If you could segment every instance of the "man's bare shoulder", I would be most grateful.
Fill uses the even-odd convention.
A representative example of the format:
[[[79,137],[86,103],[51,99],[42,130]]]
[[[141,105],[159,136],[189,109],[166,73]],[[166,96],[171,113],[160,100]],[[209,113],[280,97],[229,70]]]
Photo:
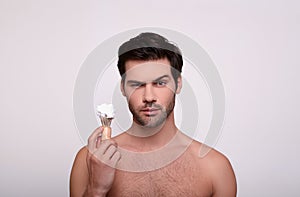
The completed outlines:
[[[214,196],[221,196],[221,194],[224,196],[236,196],[236,180],[233,169],[229,160],[225,155],[211,147],[196,141],[191,144],[190,150],[194,156],[198,158],[197,161],[206,169],[210,176],[212,181]]]
[[[201,160],[211,163],[225,163],[229,162],[228,158],[223,154],[215,149],[209,146],[195,140],[194,139],[191,145],[190,144],[190,149],[189,149],[193,155],[198,157]]]
[[[86,161],[86,157],[88,153],[88,150],[86,146],[84,146],[80,148],[77,153],[74,161],[74,164],[80,163],[80,164],[84,163],[85,165]]]
[[[197,163],[201,163],[202,168],[203,166],[213,174],[217,174],[215,173],[220,171],[224,172],[228,171],[233,172],[229,159],[222,153],[215,149],[209,146],[194,140],[190,146],[189,150],[197,162]]]

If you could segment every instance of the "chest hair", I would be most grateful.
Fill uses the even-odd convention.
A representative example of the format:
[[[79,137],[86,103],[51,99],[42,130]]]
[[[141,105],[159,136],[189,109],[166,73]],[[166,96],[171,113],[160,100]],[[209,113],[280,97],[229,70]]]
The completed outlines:
[[[171,164],[163,168],[148,172],[140,172],[138,173],[119,171],[116,172],[115,181],[111,190],[107,196],[136,197],[162,197],[166,196],[170,197],[177,196],[193,197],[200,196],[204,197],[207,196],[211,196],[211,185],[208,176],[205,171],[198,162],[187,156],[184,156]]]

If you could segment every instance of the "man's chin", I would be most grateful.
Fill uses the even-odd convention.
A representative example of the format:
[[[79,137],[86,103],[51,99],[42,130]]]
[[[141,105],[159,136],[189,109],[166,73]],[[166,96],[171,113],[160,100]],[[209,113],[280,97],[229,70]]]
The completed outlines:
[[[162,124],[155,124],[151,123],[153,124],[150,123],[149,124],[143,125],[142,126],[143,128],[148,129],[156,129],[157,127],[159,130],[162,126]]]
[[[154,122],[148,121],[142,121],[144,122],[139,121],[135,121],[140,128],[141,129],[136,128],[136,129],[130,131],[130,134],[135,136],[138,137],[149,137],[154,135],[159,132],[165,123],[165,119],[164,121],[152,121]]]
[[[167,119],[160,117],[159,119],[157,116],[151,117],[148,116],[148,117],[139,122],[139,125],[145,128],[161,128],[164,124],[166,120]]]

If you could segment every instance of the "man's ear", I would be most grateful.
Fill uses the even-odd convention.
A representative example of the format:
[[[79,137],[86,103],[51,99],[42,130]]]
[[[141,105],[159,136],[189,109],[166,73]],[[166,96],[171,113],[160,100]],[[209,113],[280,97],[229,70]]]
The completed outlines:
[[[121,90],[123,96],[126,96],[124,86],[124,80],[121,80],[120,86],[120,90]]]
[[[182,84],[182,79],[181,74],[177,79],[177,85],[176,94],[179,94],[181,92]]]

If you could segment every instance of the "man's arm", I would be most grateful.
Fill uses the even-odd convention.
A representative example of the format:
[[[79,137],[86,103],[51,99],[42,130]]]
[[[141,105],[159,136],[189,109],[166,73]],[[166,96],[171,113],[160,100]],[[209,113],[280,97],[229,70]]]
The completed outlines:
[[[109,139],[102,142],[99,138],[99,136],[103,130],[101,126],[100,128],[96,129],[89,138],[87,147],[81,149],[78,153],[75,159],[71,173],[70,180],[70,196],[73,197],[101,197],[105,196],[110,189],[113,183],[114,179],[115,171],[115,167],[120,159],[120,153],[117,149],[117,145],[114,141]]]
[[[213,159],[211,168],[212,172],[213,184],[213,197],[235,197],[237,192],[237,185],[235,175],[231,165],[229,161],[225,156],[221,154],[217,154]]]
[[[86,161],[87,153],[88,149],[85,147],[78,152],[74,161],[71,173],[70,180],[70,196],[73,197],[82,197],[85,192],[86,188],[87,190],[88,180],[88,170]]]

